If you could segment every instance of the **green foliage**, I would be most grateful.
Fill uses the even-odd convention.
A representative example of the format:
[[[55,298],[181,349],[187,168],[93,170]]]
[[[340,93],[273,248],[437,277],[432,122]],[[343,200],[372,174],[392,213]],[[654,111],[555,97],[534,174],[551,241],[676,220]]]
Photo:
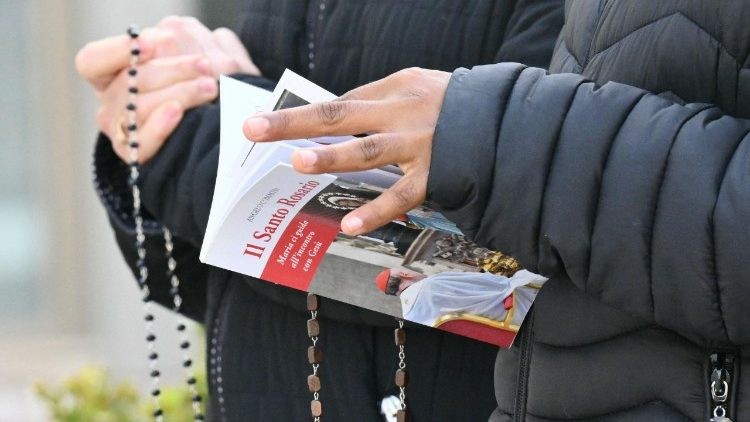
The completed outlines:
[[[151,416],[155,407],[153,399],[147,394],[141,395],[131,384],[124,382],[115,385],[106,370],[98,366],[88,365],[59,385],[53,386],[40,382],[35,385],[36,393],[49,407],[53,420],[60,422],[144,422],[154,420]],[[187,386],[185,384],[178,386],[163,386],[160,400],[166,421],[193,421],[192,398]],[[196,368],[197,389],[204,400],[201,404],[203,413],[205,414],[204,404],[207,394],[205,370],[201,368]]]

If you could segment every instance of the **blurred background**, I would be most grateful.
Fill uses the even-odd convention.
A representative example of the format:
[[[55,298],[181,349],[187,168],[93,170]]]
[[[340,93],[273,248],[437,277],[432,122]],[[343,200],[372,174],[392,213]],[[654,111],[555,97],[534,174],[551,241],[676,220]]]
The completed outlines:
[[[53,386],[91,363],[106,368],[114,380],[131,382],[140,393],[146,392],[148,377],[141,304],[134,279],[124,265],[91,184],[91,154],[96,132],[95,117],[96,103],[92,90],[78,77],[73,64],[74,55],[87,41],[123,33],[131,22],[146,27],[171,14],[196,16],[210,27],[223,26],[234,28],[239,19],[238,0],[107,0],[0,0],[2,41],[0,120],[4,139],[0,143],[0,355],[0,422],[51,420],[46,403],[35,394],[32,385],[40,381]],[[158,342],[164,383],[181,384],[183,379],[174,316],[165,311],[157,313]]]

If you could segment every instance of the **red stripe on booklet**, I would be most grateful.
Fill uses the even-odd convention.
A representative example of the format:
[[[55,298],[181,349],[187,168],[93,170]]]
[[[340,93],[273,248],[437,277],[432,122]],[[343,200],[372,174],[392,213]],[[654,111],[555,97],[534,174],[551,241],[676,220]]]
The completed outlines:
[[[323,216],[300,212],[293,220],[280,237],[261,275],[262,279],[304,291],[308,291],[311,281],[327,250],[339,231],[339,222]]]

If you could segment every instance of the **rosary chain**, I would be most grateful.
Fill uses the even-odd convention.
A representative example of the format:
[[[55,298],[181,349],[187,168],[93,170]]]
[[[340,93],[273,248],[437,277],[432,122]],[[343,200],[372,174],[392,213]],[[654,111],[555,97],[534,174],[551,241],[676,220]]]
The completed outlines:
[[[309,293],[307,297],[307,308],[310,312],[310,318],[307,322],[307,332],[312,344],[308,349],[308,360],[312,367],[312,374],[308,376],[308,387],[313,396],[311,403],[312,422],[320,422],[322,413],[322,404],[320,400],[320,395],[321,383],[319,373],[320,364],[323,357],[321,348],[318,344],[320,332],[320,327],[318,318],[318,314],[320,299],[316,294]]]
[[[154,317],[150,300],[150,291],[147,284],[148,276],[148,270],[146,263],[145,237],[141,212],[141,204],[140,189],[137,182],[139,177],[138,152],[138,142],[136,136],[136,107],[135,103],[137,91],[136,79],[137,73],[137,63],[140,52],[137,40],[139,33],[137,29],[132,27],[127,30],[131,40],[131,52],[128,73],[128,103],[125,108],[128,121],[127,141],[130,148],[129,178],[133,199],[133,209],[132,213],[135,224],[136,238],[136,249],[138,257],[136,264],[138,275],[138,282],[141,292],[143,306],[151,383],[151,393],[155,406],[153,417],[158,422],[163,421],[163,412],[159,398],[162,393],[159,387],[160,375],[158,368],[158,354],[155,347],[156,336],[153,332]]]
[[[204,420],[200,405],[202,398],[197,390],[195,376],[192,359],[189,354],[191,344],[188,338],[188,333],[186,327],[186,318],[181,316],[181,320],[177,326],[177,330],[180,337],[180,347],[183,352],[183,360],[182,364],[186,373],[186,380],[191,396],[191,405],[193,410],[194,420],[199,421]],[[179,316],[182,304],[182,299],[179,292],[180,281],[175,272],[176,268],[176,262],[173,256],[173,252],[174,246],[171,233],[165,226],[163,232],[167,262],[168,274],[171,285],[170,293],[173,300],[173,311]]]
[[[409,382],[409,378],[407,370],[405,350],[406,338],[406,331],[404,328],[404,321],[401,319],[397,319],[397,327],[394,332],[394,339],[398,352],[398,368],[395,372],[394,381],[399,390],[400,409],[396,413],[396,418],[397,422],[408,422],[408,417],[406,401],[406,388]]]
[[[137,119],[136,108],[138,63],[140,52],[140,48],[138,43],[139,31],[134,25],[126,30],[131,40],[130,47],[130,59],[128,71],[128,102],[126,106],[127,122],[127,143],[129,147],[129,182],[132,190],[133,202],[133,216],[135,224],[138,280],[143,302],[150,373],[152,381],[151,392],[155,405],[153,416],[157,422],[163,422],[163,412],[160,399],[161,391],[159,387],[160,373],[158,369],[158,354],[155,349],[156,336],[153,332],[154,316],[151,309],[150,292],[147,284],[148,276],[148,270],[146,263],[145,235],[141,210],[141,193],[138,184],[140,173],[138,158]],[[187,338],[186,325],[182,322],[176,327],[181,337],[180,347],[183,351],[183,364],[188,374],[186,382],[192,395],[192,405],[195,421],[205,420],[200,408],[201,397],[196,388],[196,381],[192,368],[192,361],[188,355],[190,344]],[[182,304],[182,299],[179,293],[179,278],[175,275],[176,263],[172,255],[173,247],[172,236],[168,229],[163,229],[169,278],[171,283],[171,290],[175,312],[179,312]]]

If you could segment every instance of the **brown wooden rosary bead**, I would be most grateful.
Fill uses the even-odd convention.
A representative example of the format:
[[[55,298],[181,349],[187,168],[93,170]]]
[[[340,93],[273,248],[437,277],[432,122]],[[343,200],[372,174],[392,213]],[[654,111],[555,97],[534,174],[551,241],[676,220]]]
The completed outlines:
[[[310,311],[315,311],[319,309],[320,303],[319,297],[315,294],[311,293],[309,293],[307,297],[307,309]]]
[[[396,421],[399,422],[408,422],[409,420],[408,414],[407,414],[406,410],[402,409],[399,409],[396,413]]]
[[[397,369],[399,370],[396,370],[394,379],[396,386],[401,387],[405,387],[408,385],[409,381],[409,376],[407,371],[402,369]]]
[[[312,318],[307,321],[307,332],[309,337],[316,337],[320,335],[320,326],[319,322],[316,318]]]
[[[322,362],[323,358],[323,354],[322,349],[317,346],[312,346],[308,347],[308,360],[310,364],[317,364]]]
[[[318,400],[312,400],[311,403],[311,412],[313,417],[320,417],[322,414],[322,403]]]
[[[310,392],[313,393],[320,391],[321,387],[321,381],[319,376],[315,374],[310,374],[307,379],[308,387]]]
[[[405,330],[401,328],[397,328],[394,332],[394,338],[396,346],[405,345],[406,341],[406,334]]]

